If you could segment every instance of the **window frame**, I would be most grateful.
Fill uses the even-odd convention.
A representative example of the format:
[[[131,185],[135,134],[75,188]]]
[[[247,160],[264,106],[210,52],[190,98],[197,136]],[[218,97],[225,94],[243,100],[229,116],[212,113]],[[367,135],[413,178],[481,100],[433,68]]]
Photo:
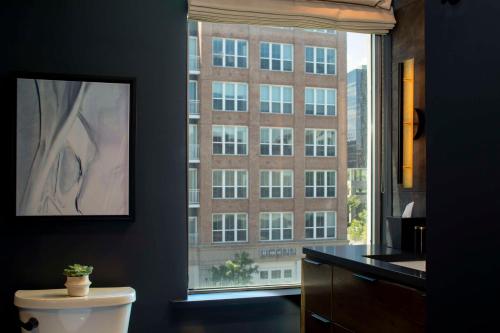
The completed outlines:
[[[293,73],[294,71],[294,58],[295,58],[294,54],[295,50],[294,44],[275,42],[263,41],[259,41],[259,69],[262,70],[278,72]],[[272,61],[278,59],[272,57],[272,45],[280,45],[280,59],[279,57],[280,65],[280,70],[272,69]],[[284,46],[286,45],[291,46],[291,59],[284,59]],[[262,57],[262,44],[269,44],[269,57]],[[284,61],[291,61],[291,70],[284,70]],[[262,59],[267,59],[269,64],[268,68],[262,68]]]
[[[249,132],[248,126],[232,125],[222,125],[212,124],[212,155],[217,156],[248,156],[248,146],[249,136],[248,132]],[[234,136],[235,140],[234,142],[227,142],[225,132],[226,134],[226,128],[234,128],[235,132]],[[217,126],[222,128],[222,142],[214,142],[214,130]],[[238,143],[238,129],[245,129],[244,143]],[[226,144],[234,144],[234,153],[232,154],[226,153]],[[238,154],[238,145],[245,145],[245,154]],[[215,153],[215,144],[221,144],[222,148],[222,153]]]
[[[307,240],[330,239],[337,239],[337,211],[304,211],[304,239]],[[324,222],[323,231],[324,237],[317,237],[317,229],[320,229],[317,225],[317,214],[322,213],[324,218]],[[328,220],[327,216],[328,212],[333,214],[334,227],[333,225],[334,231],[334,237],[328,237]],[[307,227],[307,214],[313,214],[313,227]],[[313,232],[313,237],[307,237],[307,230],[312,228]]]
[[[248,95],[249,91],[249,87],[248,83],[244,82],[222,81],[218,81],[214,80],[212,83],[212,88],[211,103],[212,111],[217,112],[249,112],[249,97]],[[228,100],[226,97],[226,86],[230,84],[234,85],[234,100],[233,100],[235,108],[234,110],[230,110],[226,108],[226,101]],[[222,84],[222,109],[214,109],[214,100],[220,98],[215,98],[214,94],[215,89],[214,88],[216,84]],[[238,88],[240,85],[245,87],[245,93],[246,99],[244,100],[238,98]],[[245,101],[245,110],[238,110],[238,101]]]
[[[188,216],[188,241],[190,245],[198,244],[198,217],[196,216]],[[190,228],[193,219],[195,228],[194,233],[190,232],[193,230]]]
[[[212,66],[220,68],[243,69],[248,69],[249,63],[248,65],[249,45],[248,40],[245,39],[218,37],[213,36],[212,39]],[[226,42],[229,40],[234,41],[235,45],[234,52],[234,66],[228,66],[226,63],[226,57],[231,56],[226,53]],[[216,40],[222,40],[222,53],[215,53],[214,44]],[[246,52],[244,56],[240,56],[238,53],[239,47],[239,42],[245,42],[246,48]],[[222,65],[215,65],[215,56],[219,54],[222,58]],[[238,58],[245,58],[245,66],[243,67],[238,66]]]
[[[249,194],[248,187],[249,189],[248,180],[248,169],[212,169],[212,193],[211,200],[244,200],[248,199]],[[245,172],[245,197],[238,197],[238,188],[243,187],[238,185],[238,172]],[[226,172],[234,172],[234,185],[230,186],[226,186]],[[220,186],[214,186],[215,173],[220,171],[222,172],[222,179],[221,177],[222,185]],[[226,197],[226,188],[230,188],[232,187],[234,191],[235,197]],[[222,197],[219,198],[214,196],[214,189],[215,187],[223,189],[221,190]]]
[[[285,200],[294,199],[294,182],[295,184],[294,175],[294,169],[260,169],[259,172],[259,198],[263,200]],[[291,187],[291,197],[283,197],[285,187],[284,182],[285,172],[291,172],[291,185],[286,187]],[[272,185],[272,172],[280,172],[280,185],[276,186]],[[265,171],[269,175],[268,179],[269,183],[267,186],[262,186],[262,179],[263,179],[262,175]],[[272,189],[278,187],[279,187],[280,191],[280,197],[272,197]],[[262,197],[262,188],[267,187],[269,191],[269,197]]]
[[[227,212],[223,213],[212,213],[211,228],[211,243],[214,244],[240,243],[248,243],[248,233],[249,229],[248,222],[248,213],[244,212]],[[226,224],[226,216],[233,215],[234,217],[234,229],[228,229],[233,230],[234,240],[232,241],[225,241],[227,229]],[[214,229],[214,216],[221,215],[222,217],[222,229]],[[238,215],[245,215],[245,229],[238,229]],[[221,232],[222,240],[220,241],[214,241],[214,232]],[[238,231],[245,231],[245,240],[238,240]]]
[[[279,242],[294,241],[294,212],[292,211],[290,212],[259,212],[259,240],[262,242]],[[272,225],[273,218],[273,214],[279,214],[280,221],[280,225],[279,229],[273,228]],[[291,223],[290,228],[284,228],[284,214],[290,215],[290,219]],[[280,239],[272,239],[272,234],[273,230],[280,230]],[[263,215],[267,215],[268,219],[268,228],[263,228],[262,223]],[[284,238],[284,230],[290,230],[291,238]],[[267,230],[268,235],[268,239],[262,239],[262,232]]]
[[[304,197],[306,199],[328,199],[337,198],[337,170],[304,170],[304,184],[305,188]],[[313,180],[314,184],[313,186],[307,185],[307,173],[311,173],[309,172],[314,172],[314,176]],[[334,186],[328,186],[328,173],[333,171],[334,175]],[[317,176],[318,173],[324,173],[324,185],[318,185],[317,182],[318,177]],[[334,196],[328,196],[328,188],[333,187],[335,194]],[[323,188],[324,194],[323,196],[317,196],[317,188]],[[307,192],[308,187],[313,189],[314,196],[307,196]]]
[[[259,84],[259,112],[265,114],[273,114],[290,115],[294,115],[294,86],[287,85],[265,84]],[[280,99],[279,103],[280,107],[280,112],[272,112],[273,108],[272,107],[274,102],[273,99],[273,88],[280,88]],[[284,92],[285,88],[291,88],[291,102],[285,102],[284,97]],[[266,86],[268,90],[268,94],[269,98],[268,101],[263,101],[262,90]],[[289,113],[284,112],[285,103],[291,103],[291,112]],[[268,112],[263,111],[262,104],[267,102],[268,106]]]
[[[307,85],[304,89],[304,116],[312,116],[333,117],[337,117],[337,107],[338,95],[337,88],[312,87],[307,87]],[[307,103],[307,94],[308,90],[312,90],[313,94],[313,114],[307,113],[307,105],[312,103]],[[323,105],[325,109],[323,114],[318,114],[318,105],[320,105],[318,102],[318,93],[321,91],[324,95],[323,97],[325,101]],[[334,96],[333,97],[333,104],[328,104],[328,93],[329,91],[333,92]],[[333,106],[333,114],[328,114],[328,106]]]
[[[337,70],[337,48],[332,47],[320,46],[304,45],[304,73],[312,75],[331,75],[336,76],[338,71]],[[324,62],[319,62],[317,58],[317,49],[324,49]],[[327,54],[329,49],[333,50],[334,54],[334,62],[330,64],[327,60],[328,58]],[[307,60],[307,48],[313,48],[313,62]],[[324,68],[323,73],[317,72],[317,64],[323,64]],[[307,66],[308,62],[313,64],[314,71],[312,72],[307,71]],[[333,73],[328,73],[328,65],[333,65],[334,71]]]
[[[272,127],[260,126],[259,129],[259,155],[269,157],[294,157],[294,132],[293,128],[289,127]],[[273,130],[280,130],[280,141],[279,145],[280,149],[280,154],[272,154],[273,149],[273,144],[272,140],[272,136]],[[285,144],[284,141],[285,134],[285,130],[291,130],[291,144]],[[264,130],[268,130],[268,134],[269,142],[267,143],[262,143],[262,136],[263,138],[262,131]],[[291,146],[291,155],[286,155],[284,154],[285,146]],[[267,145],[269,150],[269,154],[262,154],[262,146],[266,146]]]
[[[337,157],[337,129],[324,129],[310,128],[306,128],[304,132],[304,155],[307,159],[307,157],[320,157],[333,158]],[[324,155],[317,155],[318,142],[317,135],[320,131],[324,132],[325,137],[323,147],[324,151]],[[312,145],[307,143],[307,135],[308,131],[313,131],[314,141]],[[334,144],[329,146],[328,142],[327,132],[333,132],[333,138]],[[313,155],[307,155],[307,147],[313,147]],[[328,155],[328,147],[333,147],[334,153],[332,156]]]

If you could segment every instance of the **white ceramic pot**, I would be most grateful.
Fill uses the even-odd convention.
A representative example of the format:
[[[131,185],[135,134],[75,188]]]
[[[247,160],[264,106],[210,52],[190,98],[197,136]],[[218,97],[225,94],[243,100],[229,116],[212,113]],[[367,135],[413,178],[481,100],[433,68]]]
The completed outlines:
[[[69,296],[78,297],[87,296],[89,293],[89,288],[91,284],[91,282],[88,275],[84,276],[78,277],[72,277],[68,276],[65,284]]]

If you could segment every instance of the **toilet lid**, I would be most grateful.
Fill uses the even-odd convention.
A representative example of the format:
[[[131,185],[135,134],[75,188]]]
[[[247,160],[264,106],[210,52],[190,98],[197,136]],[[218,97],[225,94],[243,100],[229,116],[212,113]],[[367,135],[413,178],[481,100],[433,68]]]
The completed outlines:
[[[136,294],[134,289],[129,287],[122,287],[118,288],[90,288],[89,296],[79,297],[71,297],[67,295],[67,289],[36,290],[20,290],[15,293],[14,303],[18,308],[39,309],[55,309],[78,308],[103,307],[121,305],[132,303],[136,300]]]

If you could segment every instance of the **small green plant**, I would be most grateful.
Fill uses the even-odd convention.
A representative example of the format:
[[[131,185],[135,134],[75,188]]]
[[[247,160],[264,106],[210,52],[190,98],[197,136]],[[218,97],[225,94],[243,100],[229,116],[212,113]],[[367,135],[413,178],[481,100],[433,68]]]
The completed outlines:
[[[88,266],[77,264],[72,264],[74,265],[69,265],[65,270],[64,268],[63,275],[64,275],[68,277],[80,277],[84,276],[89,275],[91,274],[93,270],[93,266]]]

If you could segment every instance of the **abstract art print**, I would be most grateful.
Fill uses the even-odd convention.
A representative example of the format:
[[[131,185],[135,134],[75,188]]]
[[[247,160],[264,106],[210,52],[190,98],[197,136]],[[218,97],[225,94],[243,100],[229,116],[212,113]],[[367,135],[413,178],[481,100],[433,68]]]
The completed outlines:
[[[79,218],[84,219],[93,217],[131,219],[133,210],[131,178],[132,171],[133,105],[133,80],[123,79],[114,79],[106,80],[85,78],[37,76],[17,76],[16,156],[16,216],[21,217]]]

